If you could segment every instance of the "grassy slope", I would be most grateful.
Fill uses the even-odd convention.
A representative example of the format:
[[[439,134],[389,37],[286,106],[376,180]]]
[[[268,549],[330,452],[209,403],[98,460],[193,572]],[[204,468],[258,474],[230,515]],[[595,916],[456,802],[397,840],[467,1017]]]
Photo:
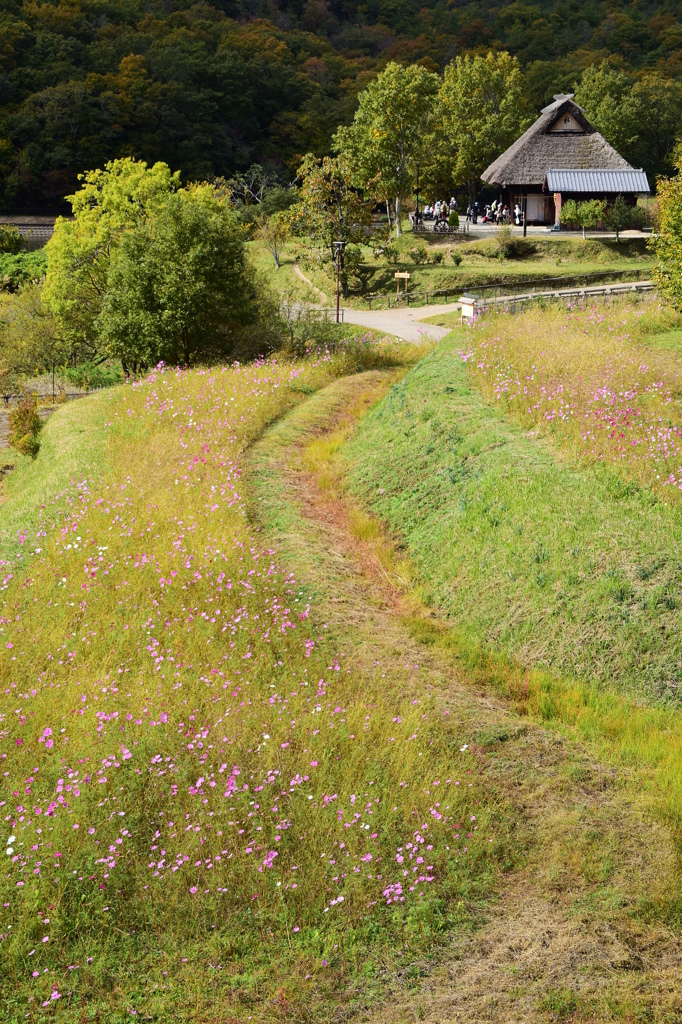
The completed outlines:
[[[252,535],[240,480],[244,454],[271,422],[334,378],[363,367],[415,359],[419,352],[387,346],[281,367],[270,364],[205,372],[152,374],[146,384],[95,397],[86,409],[100,413],[107,424],[97,464],[109,470],[50,504],[45,538],[29,533],[26,549],[38,547],[23,581],[13,580],[3,595],[0,714],[1,796],[8,850],[1,875],[0,1020],[31,1019],[49,1005],[62,1020],[121,1019],[133,1010],[172,1020],[279,1019],[280,1010],[325,1019],[329,1001],[346,992],[350,978],[371,981],[386,948],[432,946],[435,934],[471,920],[507,849],[495,799],[471,772],[458,723],[436,715],[429,692],[408,699],[409,685],[386,689],[380,669],[345,658],[310,596]],[[45,492],[39,484],[46,448],[13,487],[15,513],[24,497],[28,514]],[[63,487],[60,458],[73,459],[67,416],[54,420],[55,482]],[[449,846],[466,824],[471,833],[461,854]],[[434,777],[443,787],[439,813],[428,788]]]
[[[372,268],[362,293],[392,294],[395,290],[394,274],[397,268],[411,272],[410,290],[472,289],[481,284],[500,281],[513,285],[537,278],[580,275],[618,270],[644,270],[653,265],[642,239],[624,241],[618,245],[613,241],[575,238],[561,239],[531,239],[528,253],[523,258],[498,260],[495,239],[467,242],[454,242],[447,238],[416,237],[408,230],[398,243],[393,243],[399,254],[396,266],[377,259],[370,246],[363,246],[364,261]],[[293,240],[286,247],[280,268],[276,271],[272,259],[260,243],[248,243],[255,264],[278,293],[306,301],[319,302],[319,297],[294,275],[292,267],[294,258],[299,258],[305,275],[331,299],[335,293],[335,278],[330,268],[320,268],[305,262],[303,240]],[[426,246],[431,257],[435,251],[443,254],[443,263],[416,265],[409,252],[422,245]],[[356,286],[344,305],[366,307],[366,301]],[[454,267],[449,254],[456,250],[464,259],[459,267]]]
[[[462,669],[461,646],[420,601],[411,560],[393,544],[378,521],[356,506],[346,489],[342,450],[371,403],[381,398],[387,382],[365,380],[335,382],[272,431],[257,449],[254,471],[259,516],[285,559],[315,588],[316,602],[327,608],[331,627],[367,665],[380,663],[392,685],[405,686],[404,672],[414,660],[421,668],[411,685],[429,689],[463,736],[473,737],[486,791],[497,792],[498,827],[508,834],[509,867],[516,865],[515,876],[494,886],[501,904],[486,911],[478,937],[469,937],[465,921],[432,950],[419,969],[430,979],[421,990],[394,949],[384,961],[381,990],[386,1001],[376,1020],[486,1018],[492,997],[497,1020],[549,1020],[556,1011],[590,1022],[609,1014],[666,1019],[661,993],[678,968],[652,952],[646,973],[613,976],[614,951],[595,936],[621,935],[631,949],[658,949],[663,935],[659,917],[674,922],[679,911],[679,880],[665,830],[649,818],[667,784],[666,770],[679,765],[681,730],[662,713],[635,716],[625,700],[593,701],[573,691],[551,725],[560,735],[539,728],[554,697],[546,677],[505,672],[491,660]],[[491,683],[513,698],[511,704],[491,700]],[[629,719],[637,737],[637,755],[621,725]],[[582,706],[580,728],[575,731],[576,699]],[[672,788],[668,806],[674,806],[679,789]],[[521,725],[514,709],[525,715]]]
[[[362,1008],[373,997],[415,982],[454,931],[468,950],[468,930],[499,883],[499,869],[522,861],[530,833],[556,850],[546,882],[556,894],[559,874],[596,943],[601,930],[596,906],[618,910],[620,934],[630,933],[624,909],[653,899],[668,876],[667,839],[636,822],[625,858],[618,831],[632,820],[606,773],[575,755],[557,758],[557,741],[542,732],[525,733],[485,696],[471,705],[453,685],[452,664],[434,662],[427,627],[424,644],[393,628],[389,616],[372,621],[373,595],[359,607],[335,548],[292,507],[287,476],[310,461],[299,443],[331,415],[356,407],[351,389],[308,398],[332,378],[363,366],[354,355],[318,365],[153,375],[147,385],[92,399],[106,407],[102,477],[50,508],[49,531],[24,587],[15,582],[4,595],[0,751],[6,771],[0,796],[15,840],[1,876],[0,1021],[35,1019],[45,1009],[63,1021],[127,1019],[132,1011],[165,1021],[320,1019]],[[403,875],[416,825],[435,876],[411,893]],[[283,566],[246,519],[243,496],[282,543]],[[245,455],[272,421],[294,407],[251,456],[259,481],[239,481]],[[473,737],[493,747],[494,772],[481,771],[481,757],[459,749]],[[474,811],[478,826],[464,852],[448,844]],[[23,477],[28,506],[43,468],[43,452]],[[514,995],[533,1011],[537,989],[513,982]],[[538,829],[532,811],[547,794],[550,770],[553,797]],[[383,889],[403,883],[407,902],[389,906]],[[647,1007],[652,999],[638,977],[633,1005]],[[65,418],[54,420],[55,441],[69,427]],[[416,357],[388,351],[384,363]],[[621,1008],[621,985],[609,1004]],[[579,1003],[591,1014],[592,995]],[[367,352],[364,365],[383,361]]]
[[[7,460],[15,469],[2,480],[0,524],[0,559],[8,561],[28,552],[20,538],[25,533],[35,537],[42,521],[48,517],[55,502],[78,501],[79,486],[85,482],[91,487],[109,468],[109,453],[106,446],[104,425],[110,413],[114,397],[111,392],[102,392],[96,398],[88,398],[64,404],[47,421],[40,435],[41,446],[39,467],[31,458],[22,456],[12,450],[7,451]]]
[[[432,600],[481,645],[493,644],[525,663],[547,666],[557,672],[642,688],[652,695],[676,696],[682,661],[681,613],[674,598],[679,588],[677,556],[682,539],[682,513],[655,500],[646,492],[631,488],[605,467],[584,471],[558,460],[546,443],[510,423],[478,395],[456,353],[463,340],[455,334],[439,345],[366,420],[348,450],[354,489],[405,539],[432,593]]]

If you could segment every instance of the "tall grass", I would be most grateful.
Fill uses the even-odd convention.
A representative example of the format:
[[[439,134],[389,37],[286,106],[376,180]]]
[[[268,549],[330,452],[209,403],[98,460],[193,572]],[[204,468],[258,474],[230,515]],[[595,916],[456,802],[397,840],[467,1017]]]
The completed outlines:
[[[650,337],[679,323],[676,315],[653,300],[637,306],[620,302],[611,306],[535,309],[519,317],[506,314],[482,318],[473,322],[469,342],[459,350],[482,392],[525,427],[549,435],[555,443],[569,448],[571,455],[585,462],[601,462],[614,466],[629,477],[674,501],[682,487],[682,359],[679,353],[647,344]]]
[[[419,667],[407,666],[404,679],[387,679],[380,665],[363,676],[327,633],[306,591],[253,532],[245,515],[242,459],[249,446],[278,415],[339,374],[414,359],[414,351],[365,339],[291,363],[268,362],[187,373],[159,368],[146,381],[89,399],[102,411],[108,447],[101,479],[75,478],[35,524],[29,504],[22,548],[24,573],[3,583],[0,628],[0,749],[3,864],[0,874],[0,1020],[29,1019],[48,1014],[81,1021],[83,1013],[156,1013],[162,1020],[183,1019],[209,1004],[211,1020],[228,1018],[244,1000],[256,1014],[260,999],[333,989],[351,972],[373,972],[366,958],[384,945],[428,947],[442,929],[470,918],[474,904],[489,893],[503,840],[497,805],[481,782],[455,725],[408,685]]]

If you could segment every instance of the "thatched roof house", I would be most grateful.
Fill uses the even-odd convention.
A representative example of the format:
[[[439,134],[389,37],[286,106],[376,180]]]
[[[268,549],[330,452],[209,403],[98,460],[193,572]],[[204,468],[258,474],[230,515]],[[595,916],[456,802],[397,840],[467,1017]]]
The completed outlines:
[[[561,195],[570,194],[572,198],[601,198],[620,193],[634,201],[637,194],[650,191],[644,171],[636,171],[603,137],[588,121],[582,109],[575,103],[571,94],[555,96],[554,102],[543,109],[539,118],[520,138],[485,170],[481,177],[486,183],[499,185],[511,207],[518,202],[526,211],[526,218],[529,223],[550,223],[559,218]]]

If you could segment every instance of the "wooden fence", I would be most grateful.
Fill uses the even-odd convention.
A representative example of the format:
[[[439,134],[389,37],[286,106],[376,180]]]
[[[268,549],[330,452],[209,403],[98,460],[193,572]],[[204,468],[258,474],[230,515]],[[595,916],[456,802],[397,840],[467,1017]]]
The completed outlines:
[[[638,282],[614,284],[568,289],[560,289],[541,292],[537,291],[528,292],[524,294],[509,294],[504,296],[484,298],[476,298],[474,305],[477,313],[496,307],[503,307],[513,313],[525,304],[534,301],[543,301],[547,302],[577,299],[604,298],[643,293],[653,291],[655,286],[652,281],[640,281]]]
[[[542,291],[537,294],[546,294],[548,285],[578,286],[582,281],[586,284],[592,280],[597,280],[606,287],[607,281],[618,282],[627,276],[637,282],[650,271],[631,270],[595,272],[582,275],[568,275],[551,278],[539,278],[521,282],[515,285],[499,281],[477,284],[474,289],[478,293],[487,293],[504,297],[515,294],[517,288],[521,294],[535,293],[540,287]],[[451,295],[455,302],[465,289],[461,284],[453,288],[438,289],[403,293],[398,296],[390,293],[373,293],[362,297],[371,311],[373,303],[385,302],[388,309],[433,304],[434,300],[447,303]]]

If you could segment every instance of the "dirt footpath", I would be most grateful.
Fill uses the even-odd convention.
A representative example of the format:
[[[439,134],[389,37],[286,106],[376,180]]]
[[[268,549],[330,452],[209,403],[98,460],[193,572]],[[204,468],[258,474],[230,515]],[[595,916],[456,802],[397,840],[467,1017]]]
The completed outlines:
[[[492,892],[477,932],[451,932],[435,956],[406,968],[388,952],[382,966],[383,1003],[377,1007],[368,999],[362,1011],[346,1011],[342,1018],[383,1024],[474,1022],[625,1021],[682,1022],[682,940],[660,916],[642,909],[663,904],[679,886],[675,847],[667,830],[637,801],[637,787],[627,787],[619,772],[594,760],[590,750],[531,720],[520,718],[501,696],[467,678],[447,649],[419,640],[433,628],[448,629],[433,612],[417,605],[397,573],[387,572],[376,543],[391,544],[390,538],[363,540],[353,526],[359,512],[339,488],[329,485],[333,470],[317,475],[305,453],[312,440],[345,424],[352,430],[352,410],[379,400],[391,381],[388,373],[372,372],[335,382],[273,426],[251,453],[248,488],[258,497],[250,517],[270,531],[267,539],[277,547],[281,561],[297,566],[297,579],[309,579],[334,631],[352,638],[350,655],[362,665],[379,661],[398,676],[406,661],[420,664],[418,686],[427,685],[444,708],[459,717],[471,734],[504,726],[510,740],[477,751],[483,773],[508,807],[511,803],[519,838],[513,866]]]

